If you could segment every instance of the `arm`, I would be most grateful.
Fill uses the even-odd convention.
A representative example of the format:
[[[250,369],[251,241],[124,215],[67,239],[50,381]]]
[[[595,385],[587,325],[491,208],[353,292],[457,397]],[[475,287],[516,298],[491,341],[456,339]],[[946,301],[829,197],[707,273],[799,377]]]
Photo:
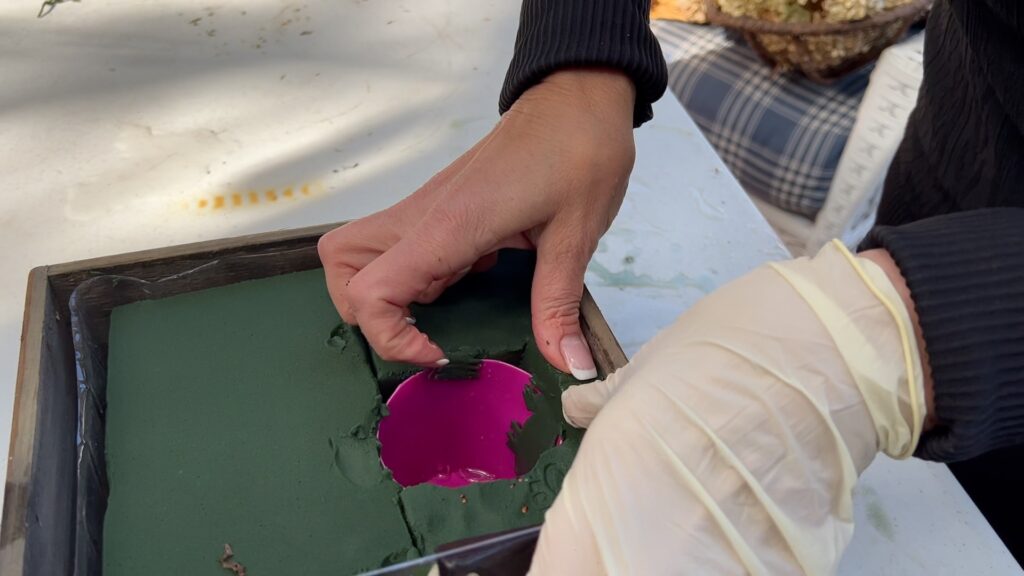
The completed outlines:
[[[674,573],[691,566],[713,574],[833,574],[853,531],[852,492],[858,477],[879,451],[898,459],[912,456],[926,413],[922,370],[909,311],[903,305],[899,290],[870,258],[855,258],[836,242],[814,257],[764,266],[708,295],[643,347],[628,365],[603,382],[572,387],[562,397],[566,419],[589,429],[555,503],[547,514],[532,568],[537,573]]]
[[[1024,209],[1004,208],[964,212],[931,218],[910,224],[878,227],[867,237],[864,246],[884,248],[898,267],[919,320],[920,335],[933,378],[935,425],[925,433],[917,450],[918,457],[946,461],[960,460],[1024,441],[1024,250]]]
[[[1020,71],[1020,56],[1024,40],[1024,23],[1017,0],[940,1],[928,16],[923,85],[902,142],[888,174],[877,220],[880,226],[870,233],[862,248],[885,248],[901,271],[913,299],[934,379],[934,427],[926,433],[918,450],[918,457],[954,462],[1024,441],[1024,260],[1020,248],[1024,235],[1024,161],[1024,75]]]
[[[1024,209],[993,209],[942,216],[898,227],[876,229],[868,239],[868,250],[855,259],[833,242],[816,257],[766,266],[715,291],[648,343],[627,366],[604,381],[570,388],[562,397],[566,419],[589,429],[560,494],[546,518],[532,569],[539,574],[556,573],[568,566],[581,573],[667,573],[689,564],[719,574],[833,574],[852,533],[851,495],[858,476],[879,451],[893,457],[963,457],[1021,440],[1024,346]],[[934,401],[928,397],[927,382],[934,379]]]
[[[631,128],[651,117],[650,104],[664,92],[667,72],[658,45],[647,26],[648,2],[633,0],[525,0],[515,56],[502,95],[502,117],[497,126],[476,145],[399,204],[325,235],[318,246],[332,300],[346,322],[359,325],[374,349],[384,358],[428,366],[445,361],[444,352],[408,321],[410,303],[428,303],[469,271],[487,266],[498,248],[536,248],[539,257],[532,292],[534,334],[543,355],[551,364],[584,380],[597,374],[580,329],[578,314],[586,265],[621,204],[635,154]]]

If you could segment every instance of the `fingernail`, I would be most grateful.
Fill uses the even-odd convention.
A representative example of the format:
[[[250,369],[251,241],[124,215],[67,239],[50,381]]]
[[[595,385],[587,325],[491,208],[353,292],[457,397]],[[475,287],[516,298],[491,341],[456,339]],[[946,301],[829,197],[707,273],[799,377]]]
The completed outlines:
[[[438,367],[443,367],[449,364],[449,359],[445,358],[443,358],[435,362]]]
[[[406,316],[404,319],[406,323],[410,325],[414,325],[416,324],[416,320],[414,317],[410,316]]]
[[[587,344],[580,335],[569,335],[562,338],[560,345],[560,349],[564,359],[569,367],[571,374],[578,380],[590,380],[597,377],[597,372],[594,361]]]

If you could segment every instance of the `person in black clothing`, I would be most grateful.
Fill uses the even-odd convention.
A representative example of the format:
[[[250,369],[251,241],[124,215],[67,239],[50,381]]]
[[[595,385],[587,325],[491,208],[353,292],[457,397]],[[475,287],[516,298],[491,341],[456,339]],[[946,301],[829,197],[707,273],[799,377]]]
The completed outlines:
[[[649,0],[524,0],[515,51],[500,97],[501,120],[491,133],[407,199],[389,209],[329,233],[319,244],[332,298],[346,321],[360,324],[370,343],[386,358],[430,365],[442,361],[445,353],[404,320],[409,302],[429,301],[470,270],[487,266],[501,247],[535,248],[539,254],[533,292],[534,332],[547,360],[581,378],[594,377],[594,365],[579,328],[578,307],[586,264],[621,204],[634,155],[631,129],[652,118],[651,104],[666,90],[666,66],[648,22]],[[902,295],[915,329],[928,398],[928,418],[914,455],[948,463],[1019,561],[1024,547],[1014,514],[1024,508],[1019,479],[1024,437],[1024,60],[1024,7],[1015,0],[937,0],[926,25],[924,84],[889,172],[874,228],[860,246],[882,256],[879,264]]]

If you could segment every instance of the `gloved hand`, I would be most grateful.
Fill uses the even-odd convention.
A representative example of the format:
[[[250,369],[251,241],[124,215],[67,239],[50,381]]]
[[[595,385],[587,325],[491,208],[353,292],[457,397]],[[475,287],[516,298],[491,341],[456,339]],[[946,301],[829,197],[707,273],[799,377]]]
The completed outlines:
[[[537,574],[833,574],[853,531],[852,491],[858,477],[879,450],[895,458],[909,458],[917,443],[926,412],[921,365],[910,316],[896,289],[878,265],[852,255],[838,242],[826,246],[815,258],[764,266],[714,292],[649,342],[628,365],[603,381],[571,388],[562,396],[566,420],[589,429],[555,503],[548,513],[530,572]]]

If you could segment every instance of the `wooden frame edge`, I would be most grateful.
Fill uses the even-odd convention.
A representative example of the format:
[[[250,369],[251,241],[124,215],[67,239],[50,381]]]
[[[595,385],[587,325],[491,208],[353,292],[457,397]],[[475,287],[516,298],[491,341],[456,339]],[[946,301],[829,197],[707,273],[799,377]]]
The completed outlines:
[[[28,490],[34,459],[34,432],[37,424],[40,363],[42,358],[44,317],[50,295],[48,282],[49,274],[47,266],[33,268],[30,272],[27,284],[25,312],[23,318],[19,364],[14,396],[14,407],[8,457],[3,510],[4,521],[0,530],[0,572],[7,574],[22,574],[24,565],[25,539],[26,526],[23,521],[27,510],[29,494]]]
[[[48,266],[49,276],[61,276],[66,274],[92,270],[100,270],[139,263],[205,254],[225,250],[237,249],[256,244],[266,244],[319,236],[347,222],[341,222],[298,228],[237,236],[169,246],[63,263]]]
[[[625,354],[589,290],[585,286],[580,305],[581,326],[585,338],[590,348],[599,372],[605,376],[609,375],[626,364],[628,360]]]

